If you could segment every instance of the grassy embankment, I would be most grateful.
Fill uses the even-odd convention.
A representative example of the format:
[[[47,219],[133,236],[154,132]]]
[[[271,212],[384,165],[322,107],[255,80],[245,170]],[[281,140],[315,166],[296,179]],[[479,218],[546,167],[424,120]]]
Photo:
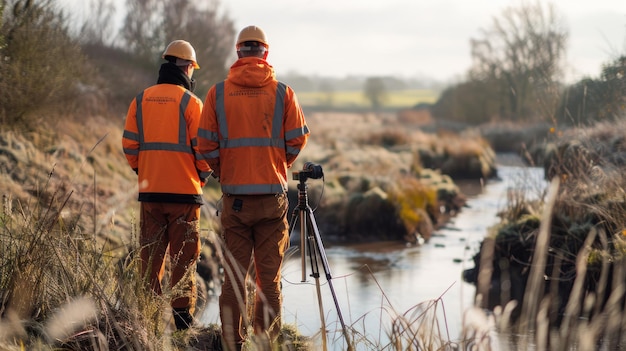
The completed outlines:
[[[474,257],[475,268],[465,272],[466,280],[477,284],[478,306],[494,310],[492,322],[502,334],[511,335],[512,341],[522,350],[532,343],[538,349],[616,350],[623,349],[626,329],[626,312],[624,306],[626,286],[626,223],[624,215],[626,208],[626,150],[625,139],[626,121],[622,119],[585,128],[578,128],[567,131],[544,146],[542,152],[537,152],[537,164],[542,165],[551,184],[548,189],[528,187],[511,193],[506,207],[501,213],[501,221],[491,229],[482,244],[480,252]],[[488,346],[493,340],[485,339],[482,344]]]

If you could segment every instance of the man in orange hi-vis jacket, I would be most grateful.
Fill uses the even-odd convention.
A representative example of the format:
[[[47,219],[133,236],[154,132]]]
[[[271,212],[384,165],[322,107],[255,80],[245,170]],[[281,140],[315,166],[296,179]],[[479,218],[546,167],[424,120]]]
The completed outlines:
[[[131,168],[138,174],[140,210],[140,243],[141,271],[148,285],[156,294],[161,295],[166,255],[169,249],[171,269],[171,304],[177,330],[187,329],[192,324],[197,295],[195,278],[196,266],[200,251],[199,228],[200,210],[203,203],[202,187],[211,173],[210,167],[197,151],[197,133],[203,104],[201,100],[192,93],[195,83],[192,77],[194,69],[199,69],[194,48],[185,40],[175,40],[168,45],[162,56],[166,61],[160,68],[157,84],[146,89],[134,98],[128,109],[122,141],[124,152]]]
[[[239,350],[245,336],[247,323],[243,314],[246,301],[244,282],[247,270],[253,257],[256,274],[257,292],[254,305],[254,318],[252,322],[255,334],[267,332],[271,338],[277,337],[281,326],[281,268],[285,251],[289,244],[289,224],[287,220],[288,203],[287,196],[287,171],[306,144],[309,133],[302,110],[292,89],[276,79],[273,67],[266,61],[269,46],[263,31],[255,26],[248,26],[239,33],[236,44],[238,59],[230,68],[227,79],[211,87],[205,99],[200,128],[198,135],[200,151],[214,171],[220,182],[223,195],[221,219],[225,248],[224,253],[225,279],[219,301],[223,343],[230,350]]]

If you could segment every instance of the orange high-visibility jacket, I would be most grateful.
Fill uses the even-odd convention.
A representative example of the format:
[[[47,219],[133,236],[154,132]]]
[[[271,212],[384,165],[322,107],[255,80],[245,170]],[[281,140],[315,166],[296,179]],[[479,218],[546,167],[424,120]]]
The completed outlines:
[[[304,115],[293,90],[288,86],[276,80],[273,68],[264,59],[248,57],[239,59],[231,66],[227,79],[211,87],[205,100],[198,137],[199,148],[202,155],[219,178],[223,193],[230,194],[273,194],[287,192],[287,171],[306,144],[309,132]]]
[[[210,174],[210,168],[197,151],[197,132],[203,104],[201,100],[183,86],[172,84],[158,84],[146,89],[133,100],[128,109],[122,143],[125,155],[131,168],[138,171],[139,193],[139,201],[185,203],[202,203],[202,179],[206,179]]]

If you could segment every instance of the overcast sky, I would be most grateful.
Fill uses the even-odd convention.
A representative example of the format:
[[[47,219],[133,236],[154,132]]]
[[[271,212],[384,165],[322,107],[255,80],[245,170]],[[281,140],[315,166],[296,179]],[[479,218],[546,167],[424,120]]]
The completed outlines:
[[[271,45],[268,59],[278,73],[293,71],[303,74],[329,76],[362,75],[427,76],[440,80],[457,79],[466,72],[471,64],[469,38],[480,38],[480,30],[491,26],[494,16],[500,16],[505,8],[519,5],[520,1],[496,0],[271,0],[262,1],[229,0],[222,2],[222,6],[235,22],[237,30],[249,24],[256,24],[265,30]],[[620,53],[626,54],[626,0],[557,0],[554,4],[570,34],[566,60],[572,65],[569,71],[571,78],[586,74],[597,78],[602,64]]]
[[[521,0],[269,0],[262,1],[242,0],[217,0],[229,18],[234,20],[237,32],[246,25],[255,24],[265,30],[271,45],[268,59],[279,75],[292,72],[308,75],[343,77],[350,75],[414,77],[428,77],[442,81],[459,80],[467,71],[471,63],[469,38],[481,38],[480,30],[491,27],[494,17],[500,16],[505,8],[520,6]],[[567,52],[568,80],[574,81],[584,75],[598,77],[602,65],[620,54],[626,54],[626,0],[557,0],[552,2],[570,34]],[[71,4],[73,11],[80,11],[80,7],[90,6],[83,0],[61,0]],[[124,0],[110,0],[116,3],[119,14]]]

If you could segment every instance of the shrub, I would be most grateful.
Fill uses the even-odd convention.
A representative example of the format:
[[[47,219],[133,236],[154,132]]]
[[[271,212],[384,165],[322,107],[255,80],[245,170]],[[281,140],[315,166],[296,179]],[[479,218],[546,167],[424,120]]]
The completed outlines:
[[[28,114],[47,106],[62,106],[63,102],[73,97],[78,88],[78,79],[86,65],[79,47],[70,37],[63,13],[54,10],[52,0],[9,0],[5,2],[7,10],[0,28],[0,35],[4,40],[4,45],[0,47],[0,116],[3,125],[31,128],[37,121],[28,119]]]

